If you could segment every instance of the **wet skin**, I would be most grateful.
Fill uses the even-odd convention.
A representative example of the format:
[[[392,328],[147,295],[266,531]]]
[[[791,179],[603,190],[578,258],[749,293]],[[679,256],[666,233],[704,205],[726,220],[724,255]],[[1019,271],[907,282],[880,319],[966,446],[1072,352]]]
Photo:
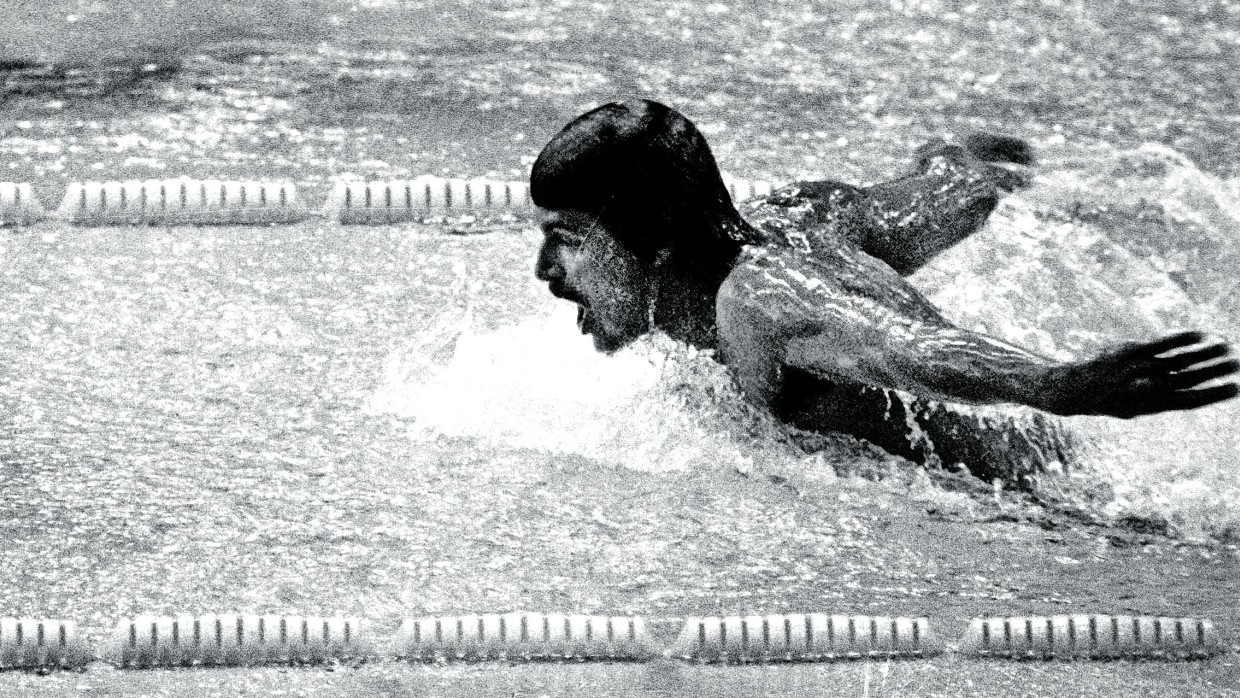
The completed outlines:
[[[699,317],[699,325],[717,325],[717,342],[691,342],[702,348],[719,348],[749,398],[776,409],[786,388],[785,374],[790,368],[833,381],[904,390],[930,399],[977,404],[1005,402],[1023,404],[1061,415],[1088,414],[1124,417],[1203,406],[1235,396],[1237,387],[1231,383],[1200,389],[1201,383],[1234,375],[1240,364],[1234,360],[1215,361],[1229,354],[1226,344],[1208,343],[1201,333],[1186,332],[1153,342],[1126,344],[1087,361],[1064,363],[1051,360],[990,337],[954,327],[892,268],[840,237],[808,255],[778,244],[745,247],[723,285],[717,289],[680,289],[681,293],[715,299],[712,317]],[[596,348],[611,353],[657,327],[659,291],[672,280],[657,262],[644,264],[588,213],[571,211],[543,211],[541,225],[545,236],[536,267],[537,277],[547,282],[553,295],[578,303],[580,330],[593,336]]]
[[[618,243],[591,214],[578,211],[541,211],[540,225],[545,237],[536,266],[537,278],[548,282],[551,294],[578,304],[578,326],[582,333],[591,335],[595,346],[601,352],[612,353],[651,330],[650,306],[651,271]]]
[[[1022,141],[982,135],[967,149],[938,142],[920,148],[912,175],[864,189],[834,182],[798,183],[744,205],[746,240],[714,275],[700,273],[701,257],[676,253],[673,245],[640,257],[619,242],[634,237],[630,229],[613,230],[583,209],[542,210],[543,241],[535,271],[554,295],[578,303],[580,331],[592,335],[597,349],[611,353],[656,328],[695,347],[716,349],[746,395],[790,425],[806,430],[847,432],[916,461],[964,462],[979,477],[1014,480],[1072,460],[1072,439],[1054,423],[1037,415],[1028,423],[985,421],[935,403],[1019,403],[1060,415],[1088,414],[1127,417],[1200,407],[1236,396],[1236,384],[1201,385],[1234,376],[1240,367],[1224,344],[1190,331],[1151,342],[1124,344],[1084,362],[1058,362],[984,335],[955,327],[904,278],[942,251],[981,228],[1003,193],[1027,184],[1027,176],[986,162],[1032,163]],[[890,388],[919,396],[909,404],[889,398]],[[914,421],[928,439],[911,438]]]

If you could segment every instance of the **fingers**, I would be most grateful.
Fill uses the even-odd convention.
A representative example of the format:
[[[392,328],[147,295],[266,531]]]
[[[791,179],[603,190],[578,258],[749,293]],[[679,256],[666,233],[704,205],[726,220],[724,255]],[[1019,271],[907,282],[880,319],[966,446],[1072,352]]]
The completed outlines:
[[[1173,393],[1163,400],[1150,413],[1163,411],[1188,410],[1206,406],[1233,398],[1240,393],[1240,387],[1235,384],[1227,384],[1225,385],[1195,390],[1186,390]]]
[[[1240,371],[1240,360],[1229,357],[1230,348],[1225,342],[1211,341],[1202,332],[1188,331],[1168,336],[1152,342],[1128,344],[1095,361],[1101,375],[1110,375],[1115,388],[1103,401],[1110,404],[1100,412],[1126,418],[1163,412],[1195,409],[1233,398],[1240,394],[1240,386],[1230,383],[1208,387],[1197,387],[1210,382],[1234,378]]]
[[[1145,344],[1136,345],[1129,349],[1134,357],[1152,358],[1164,353],[1203,342],[1206,338],[1203,333],[1196,331],[1186,331]]]
[[[1157,360],[1159,370],[1172,371],[1182,371],[1192,366],[1225,356],[1229,353],[1229,347],[1223,343],[1209,345],[1200,349],[1185,352]]]
[[[1097,413],[1126,419],[1157,414],[1165,412],[1190,410],[1211,405],[1231,399],[1240,393],[1240,387],[1235,384],[1200,389],[1179,391],[1147,396],[1143,399],[1137,400],[1133,399],[1120,402],[1112,409],[1105,410]]]
[[[1234,374],[1240,369],[1240,361],[1232,359],[1190,370],[1186,370],[1173,373],[1166,378],[1167,384],[1175,390],[1188,390],[1202,383]]]

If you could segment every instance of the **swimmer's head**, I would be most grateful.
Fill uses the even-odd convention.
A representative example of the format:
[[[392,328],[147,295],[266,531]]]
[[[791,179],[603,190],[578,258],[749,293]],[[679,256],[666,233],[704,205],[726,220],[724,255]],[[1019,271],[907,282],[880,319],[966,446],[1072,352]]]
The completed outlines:
[[[615,351],[656,327],[695,345],[710,346],[714,340],[714,295],[752,231],[736,211],[706,141],[689,120],[672,109],[652,101],[636,100],[602,106],[575,119],[550,141],[537,159],[531,177],[531,196],[542,211],[541,225],[545,236],[534,271],[554,295],[578,303],[578,326],[603,352]]]
[[[731,260],[746,239],[748,228],[735,209],[705,138],[689,120],[677,111],[654,101],[637,99],[604,105],[575,118],[545,146],[534,165],[530,182],[532,201],[543,210],[584,212],[594,216],[600,225],[640,259],[650,261],[663,254],[697,267],[716,258]]]

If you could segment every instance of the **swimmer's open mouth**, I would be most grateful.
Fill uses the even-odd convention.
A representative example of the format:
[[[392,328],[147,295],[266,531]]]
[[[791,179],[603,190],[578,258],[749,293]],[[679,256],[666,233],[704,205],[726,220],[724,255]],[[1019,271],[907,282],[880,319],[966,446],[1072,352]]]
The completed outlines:
[[[549,284],[549,289],[554,296],[577,304],[577,324],[579,331],[583,334],[593,334],[595,330],[595,317],[581,296],[567,288],[563,283],[553,283]]]
[[[581,334],[590,334],[592,330],[593,320],[593,315],[586,306],[582,304],[578,304],[577,323],[578,328]]]
[[[591,335],[595,349],[608,355],[612,354],[627,345],[630,340],[612,335],[600,324],[597,316],[588,306],[578,303],[578,310],[577,325],[582,335]]]

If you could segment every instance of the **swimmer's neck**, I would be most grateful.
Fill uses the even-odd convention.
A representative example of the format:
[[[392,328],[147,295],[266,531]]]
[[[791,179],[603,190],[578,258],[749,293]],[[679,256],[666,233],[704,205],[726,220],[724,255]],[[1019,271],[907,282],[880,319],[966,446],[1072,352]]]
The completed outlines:
[[[700,265],[691,273],[685,273],[684,268],[673,265],[656,275],[653,312],[654,328],[699,350],[718,349],[718,335],[716,319],[716,299],[721,286],[740,258],[740,247],[735,255],[716,265],[714,269],[703,269]]]

